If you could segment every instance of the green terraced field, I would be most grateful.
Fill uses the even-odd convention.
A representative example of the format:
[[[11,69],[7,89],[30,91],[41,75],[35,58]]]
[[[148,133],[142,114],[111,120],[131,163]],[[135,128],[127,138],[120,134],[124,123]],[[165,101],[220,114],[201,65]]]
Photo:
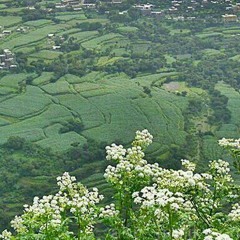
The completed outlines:
[[[75,14],[69,13],[71,14],[65,14],[57,15],[56,18],[60,20],[67,21],[74,19],[81,20],[85,20],[86,18],[86,17],[83,13]]]
[[[15,16],[10,16],[8,17],[4,16],[0,16],[0,25],[6,27],[7,27],[18,24],[21,22],[21,17]]]
[[[100,47],[100,45],[105,43],[110,40],[120,41],[123,37],[122,35],[113,33],[111,33],[98,37],[92,39],[81,44],[85,48],[96,48]]]
[[[239,123],[240,115],[240,101],[239,103],[240,96],[239,92],[238,92],[228,85],[223,83],[218,83],[216,87],[222,94],[228,97],[228,108],[231,112],[231,117],[230,124],[228,125],[223,125],[220,129],[218,133],[218,135],[220,138],[225,137],[234,138],[238,138],[240,134],[240,127]]]
[[[64,151],[74,142],[84,143],[86,138],[92,138],[99,141],[103,139],[109,143],[118,139],[127,144],[133,137],[136,130],[139,129],[148,128],[155,136],[156,147],[154,151],[160,150],[165,148],[160,143],[164,140],[165,144],[181,144],[184,140],[185,134],[183,128],[183,117],[181,111],[184,108],[186,100],[159,89],[152,90],[152,98],[143,93],[142,84],[151,82],[157,80],[165,75],[156,74],[156,75],[144,77],[131,80],[125,74],[117,75],[108,75],[96,72],[93,72],[83,77],[79,77],[69,74],[64,76],[54,83],[48,83],[53,74],[43,72],[41,76],[37,77],[33,81],[34,86],[27,86],[24,92],[13,95],[13,97],[1,102],[0,116],[13,119],[9,122],[3,118],[0,130],[3,134],[1,140],[3,142],[14,133],[20,136],[27,136],[30,132],[34,132],[36,136],[28,136],[27,139],[32,139],[42,146],[52,146],[55,151]],[[60,134],[59,130],[65,121],[74,117],[79,119],[84,125],[84,131],[80,134],[76,133]],[[11,78],[7,76],[2,79],[1,83],[9,87],[17,87],[19,81],[24,80],[26,76],[19,74]],[[168,138],[164,139],[167,134]],[[140,81],[140,85],[136,84]]]

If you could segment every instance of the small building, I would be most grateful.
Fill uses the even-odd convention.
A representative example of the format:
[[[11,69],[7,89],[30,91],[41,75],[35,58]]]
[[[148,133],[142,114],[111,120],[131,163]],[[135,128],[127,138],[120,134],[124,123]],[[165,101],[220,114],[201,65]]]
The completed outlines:
[[[135,7],[135,8],[140,10],[143,15],[151,15],[151,11],[154,6],[155,5],[149,4],[140,4],[138,5],[133,6]]]
[[[7,35],[9,35],[13,32],[10,30],[4,30],[3,29],[2,34]]]
[[[15,63],[15,55],[8,49],[4,49],[3,52],[3,54],[0,54],[0,70],[5,69],[7,70],[16,68],[18,66]]]
[[[54,33],[50,33],[46,36],[49,38],[51,38],[55,36],[55,34]]]
[[[121,4],[122,2],[122,0],[112,0],[112,4]]]
[[[231,14],[224,14],[226,15],[222,15],[223,21],[226,22],[237,22],[238,18],[237,15]]]
[[[59,45],[55,45],[51,47],[53,48],[51,49],[56,50],[58,50],[62,47]]]

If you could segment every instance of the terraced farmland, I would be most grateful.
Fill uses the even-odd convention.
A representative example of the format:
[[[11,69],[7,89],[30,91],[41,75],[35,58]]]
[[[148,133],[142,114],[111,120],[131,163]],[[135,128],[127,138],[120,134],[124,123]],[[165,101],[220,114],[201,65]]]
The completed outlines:
[[[92,78],[90,82],[84,81],[87,77],[80,78],[76,76],[65,75],[55,83],[49,83],[47,73],[43,73],[41,77],[38,77],[33,80],[34,86],[27,86],[23,93],[14,93],[11,98],[5,99],[1,103],[0,115],[4,123],[5,118],[13,120],[9,124],[1,127],[2,136],[1,143],[5,142],[10,135],[17,135],[27,137],[27,139],[34,139],[39,144],[43,146],[50,146],[57,151],[67,149],[74,142],[78,141],[82,142],[84,139],[93,138],[99,141],[103,138],[109,143],[118,139],[126,143],[130,141],[137,129],[149,128],[155,135],[156,142],[158,142],[160,148],[162,148],[162,140],[168,135],[168,140],[165,139],[166,145],[171,143],[180,144],[184,141],[184,137],[182,109],[186,102],[184,98],[180,98],[171,93],[156,89],[153,93],[151,98],[144,94],[141,86],[137,86],[136,82],[131,80],[126,75],[116,76],[106,75],[96,79]],[[64,134],[59,134],[59,128],[66,120],[73,118],[77,118],[81,120],[84,125],[84,129],[81,134],[74,133]],[[13,79],[23,80],[19,74],[18,78],[3,78],[1,83],[8,86],[17,87]],[[34,137],[28,134],[30,130],[35,132]],[[174,137],[177,133],[178,138]]]

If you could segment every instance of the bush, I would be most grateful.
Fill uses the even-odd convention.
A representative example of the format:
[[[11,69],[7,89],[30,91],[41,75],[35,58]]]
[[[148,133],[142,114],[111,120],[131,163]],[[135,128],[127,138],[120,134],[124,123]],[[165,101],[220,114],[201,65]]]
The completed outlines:
[[[239,186],[235,185],[230,173],[229,164],[221,159],[209,163],[209,171],[205,173],[195,173],[195,164],[187,160],[181,160],[182,170],[163,169],[157,164],[149,164],[144,158],[144,150],[152,141],[152,137],[146,129],[142,132],[138,131],[131,147],[126,149],[121,145],[112,144],[106,148],[107,160],[115,163],[106,167],[104,176],[115,191],[114,202],[105,206],[97,207],[103,198],[99,193],[98,189],[88,190],[73,177],[66,172],[56,179],[60,190],[54,195],[45,196],[41,198],[35,197],[31,206],[24,204],[24,213],[20,216],[16,216],[11,224],[15,231],[15,235],[5,229],[0,236],[0,239],[20,240],[25,239],[44,239],[49,240],[56,239],[71,240],[75,239],[88,240],[94,239],[145,240],[153,240],[157,239],[168,240],[178,239],[207,240],[233,240],[240,239],[240,231],[239,227],[240,221]],[[105,231],[101,231],[101,236],[97,238],[98,227],[105,225]]]

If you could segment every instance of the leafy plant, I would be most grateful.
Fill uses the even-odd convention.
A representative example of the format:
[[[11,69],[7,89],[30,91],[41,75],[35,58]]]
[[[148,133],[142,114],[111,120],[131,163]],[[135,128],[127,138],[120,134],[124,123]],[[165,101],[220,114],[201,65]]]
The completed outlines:
[[[106,147],[106,160],[116,162],[106,168],[104,176],[115,191],[114,202],[104,206],[98,205],[103,198],[95,187],[91,192],[81,184],[76,182],[76,178],[65,172],[62,176],[57,178],[59,189],[55,195],[44,196],[40,198],[35,196],[32,206],[24,205],[24,213],[12,220],[11,224],[15,231],[15,235],[5,229],[0,236],[0,239],[16,240],[21,239],[44,239],[49,240],[56,239],[73,240],[110,239],[129,240],[133,239],[148,240],[160,239],[165,240],[179,239],[206,240],[212,239],[221,240],[234,240],[240,238],[239,222],[240,224],[239,186],[235,184],[230,174],[229,164],[221,159],[209,162],[209,171],[204,173],[195,173],[195,164],[185,159],[181,160],[182,164],[182,170],[163,169],[157,163],[149,164],[144,158],[144,151],[151,142],[153,138],[147,130],[137,132],[131,147],[126,149],[121,145],[112,144]],[[98,238],[99,228],[103,223],[105,227]]]

